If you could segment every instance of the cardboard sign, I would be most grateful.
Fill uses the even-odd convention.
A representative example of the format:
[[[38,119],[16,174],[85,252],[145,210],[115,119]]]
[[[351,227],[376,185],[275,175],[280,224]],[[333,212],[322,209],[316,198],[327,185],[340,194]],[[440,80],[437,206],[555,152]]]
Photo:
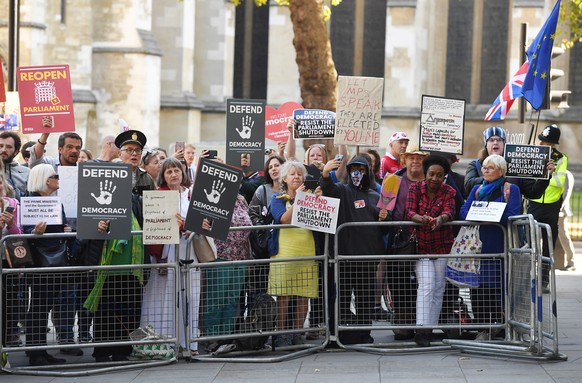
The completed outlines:
[[[258,100],[229,99],[227,102],[227,129],[226,133],[227,143],[226,163],[241,168],[245,171],[258,171],[264,168],[265,115],[265,100]]]
[[[60,132],[75,131],[75,125],[69,65],[60,65],[58,66],[47,66],[21,67],[17,68],[17,77],[23,130],[23,134]]]
[[[61,166],[57,167],[59,178],[59,188],[56,194],[61,198],[65,212],[67,218],[77,218],[78,190],[78,166]]]
[[[380,129],[381,123],[382,100],[384,79],[380,78],[345,76],[339,76],[338,81],[338,97],[336,110],[335,131],[334,144],[358,145],[375,147],[379,146]]]
[[[293,112],[293,117],[296,121],[295,129],[293,133],[294,139],[309,138],[334,138],[335,117],[335,113],[327,110],[311,109],[304,109],[302,110],[297,110]]]
[[[506,177],[531,178],[547,179],[549,176],[547,169],[547,165],[551,154],[551,147],[549,146],[521,145],[513,144],[505,144],[505,158],[507,162],[507,170]]]
[[[18,96],[18,92],[8,92],[6,95],[6,102],[2,105],[0,111],[0,131],[14,131],[19,130],[20,112]]]
[[[425,151],[432,151],[459,154],[463,154],[464,121],[465,117],[465,100],[447,98],[423,95],[421,109],[420,144],[420,150]]]
[[[132,194],[132,170],[131,165],[119,163],[86,162],[78,164],[78,181],[77,236],[84,239],[131,239]],[[110,221],[108,231],[104,232],[98,232],[98,224],[100,220]]]
[[[501,202],[473,201],[468,213],[467,212],[466,220],[470,221],[489,222],[500,222],[504,211],[508,203]]]
[[[339,210],[340,199],[328,197],[317,197],[315,194],[298,191],[296,195],[292,218],[292,225],[301,227],[316,231],[334,234],[336,230]]]
[[[176,215],[179,211],[179,192],[175,190],[145,190],[143,193],[143,244],[179,244],[180,237],[179,226]]]
[[[49,225],[62,225],[63,221],[61,200],[60,197],[50,196],[46,197],[42,196],[36,196],[34,197],[21,197],[20,205],[21,223],[23,225],[31,225],[33,226],[40,222],[45,222]]]
[[[3,67],[1,57],[0,59],[0,102],[6,102],[6,93],[4,80],[3,71]]]
[[[193,187],[189,208],[184,227],[187,230],[222,240],[226,239],[230,227],[233,211],[243,175],[239,169],[216,161],[200,158]],[[210,230],[204,230],[202,226],[204,218],[210,222]]]
[[[266,106],[265,121],[265,138],[278,142],[287,142],[290,133],[287,127],[288,120],[293,116],[293,111],[300,109],[304,109],[302,105],[296,102],[286,102],[277,109],[270,106]]]

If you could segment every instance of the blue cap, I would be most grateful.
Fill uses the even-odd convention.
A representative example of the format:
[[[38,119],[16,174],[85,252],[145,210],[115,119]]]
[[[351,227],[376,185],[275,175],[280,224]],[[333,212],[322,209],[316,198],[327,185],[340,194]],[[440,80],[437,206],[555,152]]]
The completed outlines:
[[[493,136],[497,136],[504,140],[504,144],[506,141],[506,134],[502,127],[490,127],[486,129],[483,133],[484,146],[488,145],[487,144],[488,139],[489,139]]]

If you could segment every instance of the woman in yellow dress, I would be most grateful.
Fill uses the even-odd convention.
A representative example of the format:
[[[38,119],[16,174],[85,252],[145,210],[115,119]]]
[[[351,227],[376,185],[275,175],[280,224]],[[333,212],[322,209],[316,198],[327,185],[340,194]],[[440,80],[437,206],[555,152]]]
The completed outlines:
[[[295,317],[293,323],[295,328],[303,328],[308,310],[309,298],[318,298],[318,267],[315,261],[295,262],[272,263],[270,267],[268,287],[268,294],[277,297],[278,315],[277,328],[281,330],[285,329],[287,321],[287,315],[290,297],[296,297]],[[279,176],[281,192],[274,195],[270,205],[275,224],[290,224],[292,220],[294,201],[298,191],[305,191],[304,178],[307,172],[303,164],[297,161],[287,161],[281,167]],[[279,229],[278,240],[278,251],[273,253],[272,259],[316,256],[316,247],[314,235],[311,230],[300,228]],[[284,334],[275,338],[276,347],[302,343],[302,334],[295,334],[291,337]],[[321,194],[321,190],[317,187],[316,194]]]

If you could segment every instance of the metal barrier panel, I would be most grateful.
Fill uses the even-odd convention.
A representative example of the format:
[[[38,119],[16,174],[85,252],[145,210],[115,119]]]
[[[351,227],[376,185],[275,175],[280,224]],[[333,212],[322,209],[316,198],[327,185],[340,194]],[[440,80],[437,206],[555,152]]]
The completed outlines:
[[[341,253],[337,238],[343,235],[342,231],[354,226],[385,226],[389,227],[418,226],[411,222],[384,222],[346,223],[338,227],[335,244],[335,278],[337,285],[337,295],[335,310],[337,319],[335,328],[338,342],[342,347],[371,352],[380,352],[420,350],[413,341],[415,330],[435,330],[432,335],[433,344],[442,346],[441,339],[446,338],[475,338],[490,339],[502,334],[507,324],[505,316],[506,309],[505,288],[506,252],[495,254],[466,254],[466,257],[472,257],[480,261],[482,272],[480,288],[459,288],[445,281],[445,272],[448,259],[458,257],[450,254],[346,255]],[[439,308],[428,309],[427,288],[441,291],[435,295],[439,300],[442,293],[442,301],[438,302]],[[473,222],[458,221],[446,224],[451,226],[480,225]],[[506,238],[505,228],[499,224],[483,223],[499,227]],[[504,238],[504,249],[508,243]]]
[[[2,297],[0,323],[7,330],[2,335],[2,344],[0,352],[14,356],[12,365],[3,366],[3,370],[12,373],[43,375],[77,376],[132,367],[137,364],[154,365],[167,364],[175,361],[178,350],[178,308],[176,298],[179,290],[176,281],[178,265],[174,262],[154,265],[75,266],[2,269],[2,284],[8,289]],[[53,239],[74,238],[75,233],[7,236],[2,241],[15,237],[27,240],[32,238]],[[30,366],[20,366],[16,360],[28,360]],[[130,354],[138,358],[127,359]],[[141,231],[132,234],[142,235]]]
[[[197,359],[206,361],[267,362],[279,361],[323,349],[328,340],[327,287],[327,259],[326,255],[314,256],[288,256],[281,254],[270,259],[229,261],[221,258],[205,263],[192,262],[186,265],[186,276],[199,275],[200,284],[192,287],[199,289],[201,298],[199,304],[199,322],[191,324],[196,327],[190,334],[199,334],[191,340],[199,345]],[[232,227],[233,231],[259,230],[266,227],[282,230],[297,230],[292,225],[268,225],[270,226]],[[195,260],[195,254],[191,254],[186,258]],[[188,246],[188,251],[192,253],[192,246]],[[186,288],[193,285],[186,283]]]
[[[567,356],[560,354],[558,350],[556,294],[552,255],[553,244],[549,225],[537,223],[531,215],[509,217],[509,243],[508,256],[509,260],[508,277],[508,309],[507,313],[508,321],[507,337],[504,341],[478,345],[474,343],[459,341],[448,341],[455,347],[470,352],[488,355],[521,357],[526,358],[567,360]],[[549,257],[542,256],[542,235],[543,231],[547,235],[550,252]]]

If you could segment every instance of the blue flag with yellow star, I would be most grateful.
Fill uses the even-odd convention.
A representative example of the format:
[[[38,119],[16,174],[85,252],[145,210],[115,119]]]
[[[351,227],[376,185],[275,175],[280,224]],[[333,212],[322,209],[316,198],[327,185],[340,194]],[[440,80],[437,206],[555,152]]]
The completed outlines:
[[[552,55],[552,51],[560,7],[560,0],[559,0],[554,7],[551,13],[538,34],[527,50],[526,52],[528,59],[529,67],[523,83],[522,92],[524,98],[531,104],[534,109],[538,110],[543,103],[546,92],[547,83],[550,81],[550,66]]]

